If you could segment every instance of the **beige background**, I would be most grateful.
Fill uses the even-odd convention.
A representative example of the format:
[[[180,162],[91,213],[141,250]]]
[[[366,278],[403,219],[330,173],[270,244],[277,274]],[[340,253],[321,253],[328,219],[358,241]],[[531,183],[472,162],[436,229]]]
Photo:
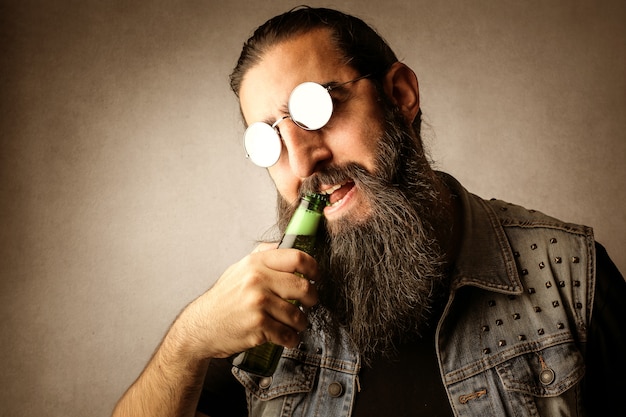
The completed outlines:
[[[179,309],[203,291],[272,224],[274,192],[266,173],[251,166],[242,156],[238,110],[226,79],[252,27],[298,3],[250,1],[47,1],[3,0],[0,4],[1,82],[0,197],[0,416],[106,416],[121,393],[138,374]],[[626,142],[626,3],[620,0],[353,1],[322,3],[348,10],[374,23],[405,61],[417,71],[421,85],[423,110],[430,123],[426,139],[439,168],[455,175],[471,190],[483,196],[507,199],[573,222],[590,224],[622,270],[626,270],[624,197]]]

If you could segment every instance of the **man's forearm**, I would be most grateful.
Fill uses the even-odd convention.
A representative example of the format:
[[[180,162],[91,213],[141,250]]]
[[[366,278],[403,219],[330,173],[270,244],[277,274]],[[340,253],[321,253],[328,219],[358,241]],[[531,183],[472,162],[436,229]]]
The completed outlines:
[[[319,271],[314,258],[301,251],[290,249],[275,249],[273,245],[265,249],[254,251],[235,264],[231,265],[211,288],[188,305],[174,322],[158,348],[139,377],[124,394],[116,406],[112,417],[194,416],[210,358],[226,358],[235,353],[269,341],[289,347],[296,347],[299,340],[298,332],[304,331],[308,324],[306,314],[285,299],[297,299],[304,307],[311,307],[318,302],[316,287],[308,280],[294,279],[292,271],[298,271],[315,282],[319,277]]]
[[[142,373],[121,398],[114,409],[113,417],[152,417],[156,416],[173,417],[194,417],[196,407],[201,391],[203,382],[209,363],[209,359],[195,358],[188,350],[184,339],[178,330],[175,323],[168,333]]]

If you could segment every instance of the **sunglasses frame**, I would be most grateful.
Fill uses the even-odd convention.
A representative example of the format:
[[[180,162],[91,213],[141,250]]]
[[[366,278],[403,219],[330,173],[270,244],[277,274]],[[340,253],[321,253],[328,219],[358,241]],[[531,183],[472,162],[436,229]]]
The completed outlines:
[[[314,82],[305,82],[298,85],[292,90],[288,103],[289,114],[281,117],[272,124],[261,122],[256,122],[249,125],[244,132],[243,139],[244,150],[247,158],[251,160],[255,165],[265,168],[271,167],[279,161],[282,150],[282,137],[278,126],[284,119],[291,119],[295,125],[304,130],[309,131],[319,130],[325,126],[332,116],[334,109],[332,98],[330,94],[332,90],[343,86],[372,76],[368,74],[347,81],[336,84],[331,83],[322,85]],[[303,123],[294,118],[292,108],[292,98],[299,89],[312,87],[315,88],[320,87],[326,92],[328,100],[328,106],[330,110],[328,115],[323,123],[319,123],[319,127],[310,128]],[[270,140],[261,141],[256,138],[262,135]],[[273,134],[269,132],[268,128],[272,130]],[[262,129],[266,132],[257,132]],[[326,100],[326,96],[322,99]]]

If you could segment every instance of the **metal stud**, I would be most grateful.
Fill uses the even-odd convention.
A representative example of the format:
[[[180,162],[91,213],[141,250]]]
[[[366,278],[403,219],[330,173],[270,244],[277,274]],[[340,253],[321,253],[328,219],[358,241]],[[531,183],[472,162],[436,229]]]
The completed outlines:
[[[522,334],[521,334],[519,335],[518,336],[518,341],[524,341],[526,340],[526,336]]]
[[[536,293],[536,292],[535,288],[531,287],[529,288],[527,289],[529,290],[527,290],[529,294],[532,294]]]
[[[545,284],[546,288],[551,288],[552,286],[552,285],[551,281],[547,281]]]
[[[545,331],[543,328],[539,328],[541,329],[538,329],[538,334],[540,335],[544,335]]]
[[[554,261],[557,264],[561,264],[562,262],[562,258],[560,257],[556,257],[555,256]]]
[[[536,250],[538,246],[536,245],[538,244],[533,244],[535,243],[531,244],[530,248],[532,249],[530,250]]]
[[[482,332],[488,332],[490,329],[488,325],[483,325],[481,328]]]
[[[557,328],[560,329],[564,329],[565,327],[566,326],[562,323],[561,322],[557,323]]]
[[[519,320],[521,316],[519,313],[515,313],[512,315],[514,320]]]
[[[555,308],[559,306],[559,304],[560,306],[559,301],[556,300],[552,302],[552,306]]]
[[[572,263],[576,264],[579,263],[580,260],[579,257],[572,257]]]
[[[491,352],[490,348],[484,348],[482,352],[484,354],[489,354]]]
[[[560,286],[558,287],[564,288],[566,285],[565,281],[561,280],[558,285]]]
[[[574,283],[574,287],[580,287],[581,284],[579,280],[575,280]]]
[[[496,325],[499,326],[501,326],[503,324],[503,320],[499,319],[496,320]]]
[[[540,382],[544,385],[550,385],[555,379],[555,374],[553,370],[549,368],[546,368],[541,371],[539,376]]]
[[[545,268],[545,264],[543,261],[539,263],[539,267],[540,269],[544,269]]]
[[[578,302],[576,304],[576,308],[581,309],[582,309],[583,305],[582,307],[582,303]]]
[[[557,239],[555,238],[551,238],[550,241],[551,244],[553,244],[557,243]]]
[[[266,377],[262,378],[259,382],[259,388],[264,389],[266,389],[270,387],[272,383],[273,379],[271,376],[270,377]]]
[[[539,377],[540,382],[544,385],[548,385],[555,381],[555,372],[549,367],[548,366],[545,361],[541,354],[538,354],[540,363],[541,365],[541,371]]]
[[[494,307],[496,304],[495,300],[489,300],[488,303],[489,307]]]
[[[520,257],[520,253],[516,251],[514,253],[514,257]]]
[[[342,396],[344,392],[344,389],[342,384],[336,381],[331,383],[328,387],[328,392],[331,397],[337,398]]]
[[[498,342],[498,346],[501,347],[506,346],[506,341],[504,340],[499,340]]]
[[[536,311],[537,313],[542,311],[541,308],[542,307],[536,306],[534,308],[535,313]]]
[[[528,270],[524,269],[522,269],[521,272],[522,275],[528,275]]]

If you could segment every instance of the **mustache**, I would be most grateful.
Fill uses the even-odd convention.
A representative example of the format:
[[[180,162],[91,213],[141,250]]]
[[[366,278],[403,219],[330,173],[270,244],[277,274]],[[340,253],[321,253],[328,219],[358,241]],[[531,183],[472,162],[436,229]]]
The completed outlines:
[[[324,186],[353,182],[358,185],[368,183],[375,179],[381,179],[377,173],[371,173],[364,167],[358,163],[352,162],[342,165],[335,165],[329,166],[315,173],[311,176],[306,178],[302,183],[299,190],[300,197],[313,193],[319,193]]]

